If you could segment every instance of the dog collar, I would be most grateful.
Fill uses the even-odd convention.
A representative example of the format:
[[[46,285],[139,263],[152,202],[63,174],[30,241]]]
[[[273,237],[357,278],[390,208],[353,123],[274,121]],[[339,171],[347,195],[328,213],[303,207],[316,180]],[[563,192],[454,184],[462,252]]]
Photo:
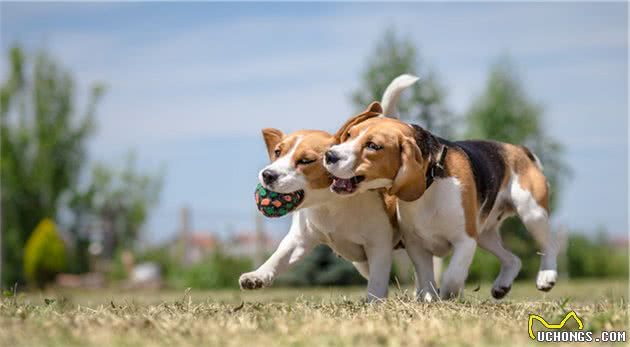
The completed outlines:
[[[433,182],[435,178],[445,177],[445,160],[447,152],[448,147],[445,145],[443,145],[439,160],[437,162],[433,162],[429,167],[427,171],[425,176],[426,180],[425,190],[429,188],[429,187]]]

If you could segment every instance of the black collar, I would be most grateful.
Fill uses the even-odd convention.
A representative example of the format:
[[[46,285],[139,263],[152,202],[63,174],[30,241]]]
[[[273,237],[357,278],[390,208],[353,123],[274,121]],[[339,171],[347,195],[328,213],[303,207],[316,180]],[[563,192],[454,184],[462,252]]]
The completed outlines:
[[[439,160],[436,162],[431,163],[427,170],[425,177],[426,177],[426,182],[425,189],[428,189],[433,182],[435,177],[436,178],[444,177],[445,173],[445,161],[448,147],[445,145],[443,145]]]

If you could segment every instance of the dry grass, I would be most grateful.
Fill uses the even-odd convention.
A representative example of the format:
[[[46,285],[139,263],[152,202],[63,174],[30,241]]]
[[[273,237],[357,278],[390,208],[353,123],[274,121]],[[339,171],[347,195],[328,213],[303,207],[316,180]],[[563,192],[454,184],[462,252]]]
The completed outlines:
[[[91,292],[33,293],[0,300],[0,346],[239,346],[400,346],[466,346],[481,345],[514,346],[531,344],[527,332],[528,313],[541,314],[549,320],[558,320],[567,310],[574,310],[581,316],[588,330],[628,330],[627,281],[564,282],[547,295],[534,291],[532,282],[517,284],[506,300],[498,301],[489,298],[489,284],[484,284],[477,293],[469,287],[465,298],[456,302],[443,302],[424,304],[413,302],[409,290],[392,289],[389,300],[379,304],[367,304],[362,301],[363,289],[268,289],[256,292],[216,291],[178,293],[168,292],[149,293],[139,292]]]

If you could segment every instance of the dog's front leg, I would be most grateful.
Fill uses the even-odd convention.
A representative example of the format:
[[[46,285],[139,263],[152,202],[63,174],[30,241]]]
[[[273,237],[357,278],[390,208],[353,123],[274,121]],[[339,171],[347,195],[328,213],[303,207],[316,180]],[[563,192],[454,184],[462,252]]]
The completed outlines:
[[[392,264],[392,256],[393,250],[391,246],[391,239],[389,242],[385,241],[367,246],[365,250],[368,260],[369,271],[368,284],[368,302],[372,302],[383,299],[387,297],[390,273]]]
[[[420,301],[429,302],[433,301],[438,297],[437,286],[435,280],[433,264],[433,255],[423,247],[421,239],[417,236],[415,231],[412,230],[404,235],[404,240],[406,251],[414,266],[415,274],[416,299]]]
[[[440,297],[443,299],[450,299],[458,297],[462,293],[469,269],[473,259],[477,245],[476,240],[465,235],[461,238],[453,242],[453,253],[446,271],[443,276],[443,280],[440,290]]]
[[[285,236],[276,250],[257,270],[247,273],[241,275],[239,281],[241,289],[257,289],[269,286],[275,278],[293,264],[297,262],[310,252],[317,242],[310,232],[306,229],[304,221],[299,212],[295,212],[293,217],[292,224],[289,233]]]

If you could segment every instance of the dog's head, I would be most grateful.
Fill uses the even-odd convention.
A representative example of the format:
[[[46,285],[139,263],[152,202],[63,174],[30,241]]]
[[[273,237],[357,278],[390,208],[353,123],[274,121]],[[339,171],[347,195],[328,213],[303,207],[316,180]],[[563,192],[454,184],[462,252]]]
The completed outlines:
[[[389,193],[405,201],[412,201],[417,199],[423,194],[426,187],[425,175],[430,159],[430,153],[422,153],[416,142],[417,130],[405,123],[391,118],[379,117],[383,111],[378,103],[374,102],[362,113],[352,118],[341,127],[335,136],[337,144],[332,147],[325,155],[325,168],[334,176],[331,188],[335,193],[349,195],[371,189],[385,188],[389,189]]]
[[[323,165],[324,154],[334,142],[334,136],[323,131],[309,130],[298,131],[290,134],[285,134],[277,129],[267,128],[262,131],[263,137],[266,144],[271,163],[261,170],[259,174],[259,179],[262,185],[267,189],[281,193],[291,193],[302,189],[306,192],[305,199],[310,199],[309,191],[327,189],[333,181]]]

